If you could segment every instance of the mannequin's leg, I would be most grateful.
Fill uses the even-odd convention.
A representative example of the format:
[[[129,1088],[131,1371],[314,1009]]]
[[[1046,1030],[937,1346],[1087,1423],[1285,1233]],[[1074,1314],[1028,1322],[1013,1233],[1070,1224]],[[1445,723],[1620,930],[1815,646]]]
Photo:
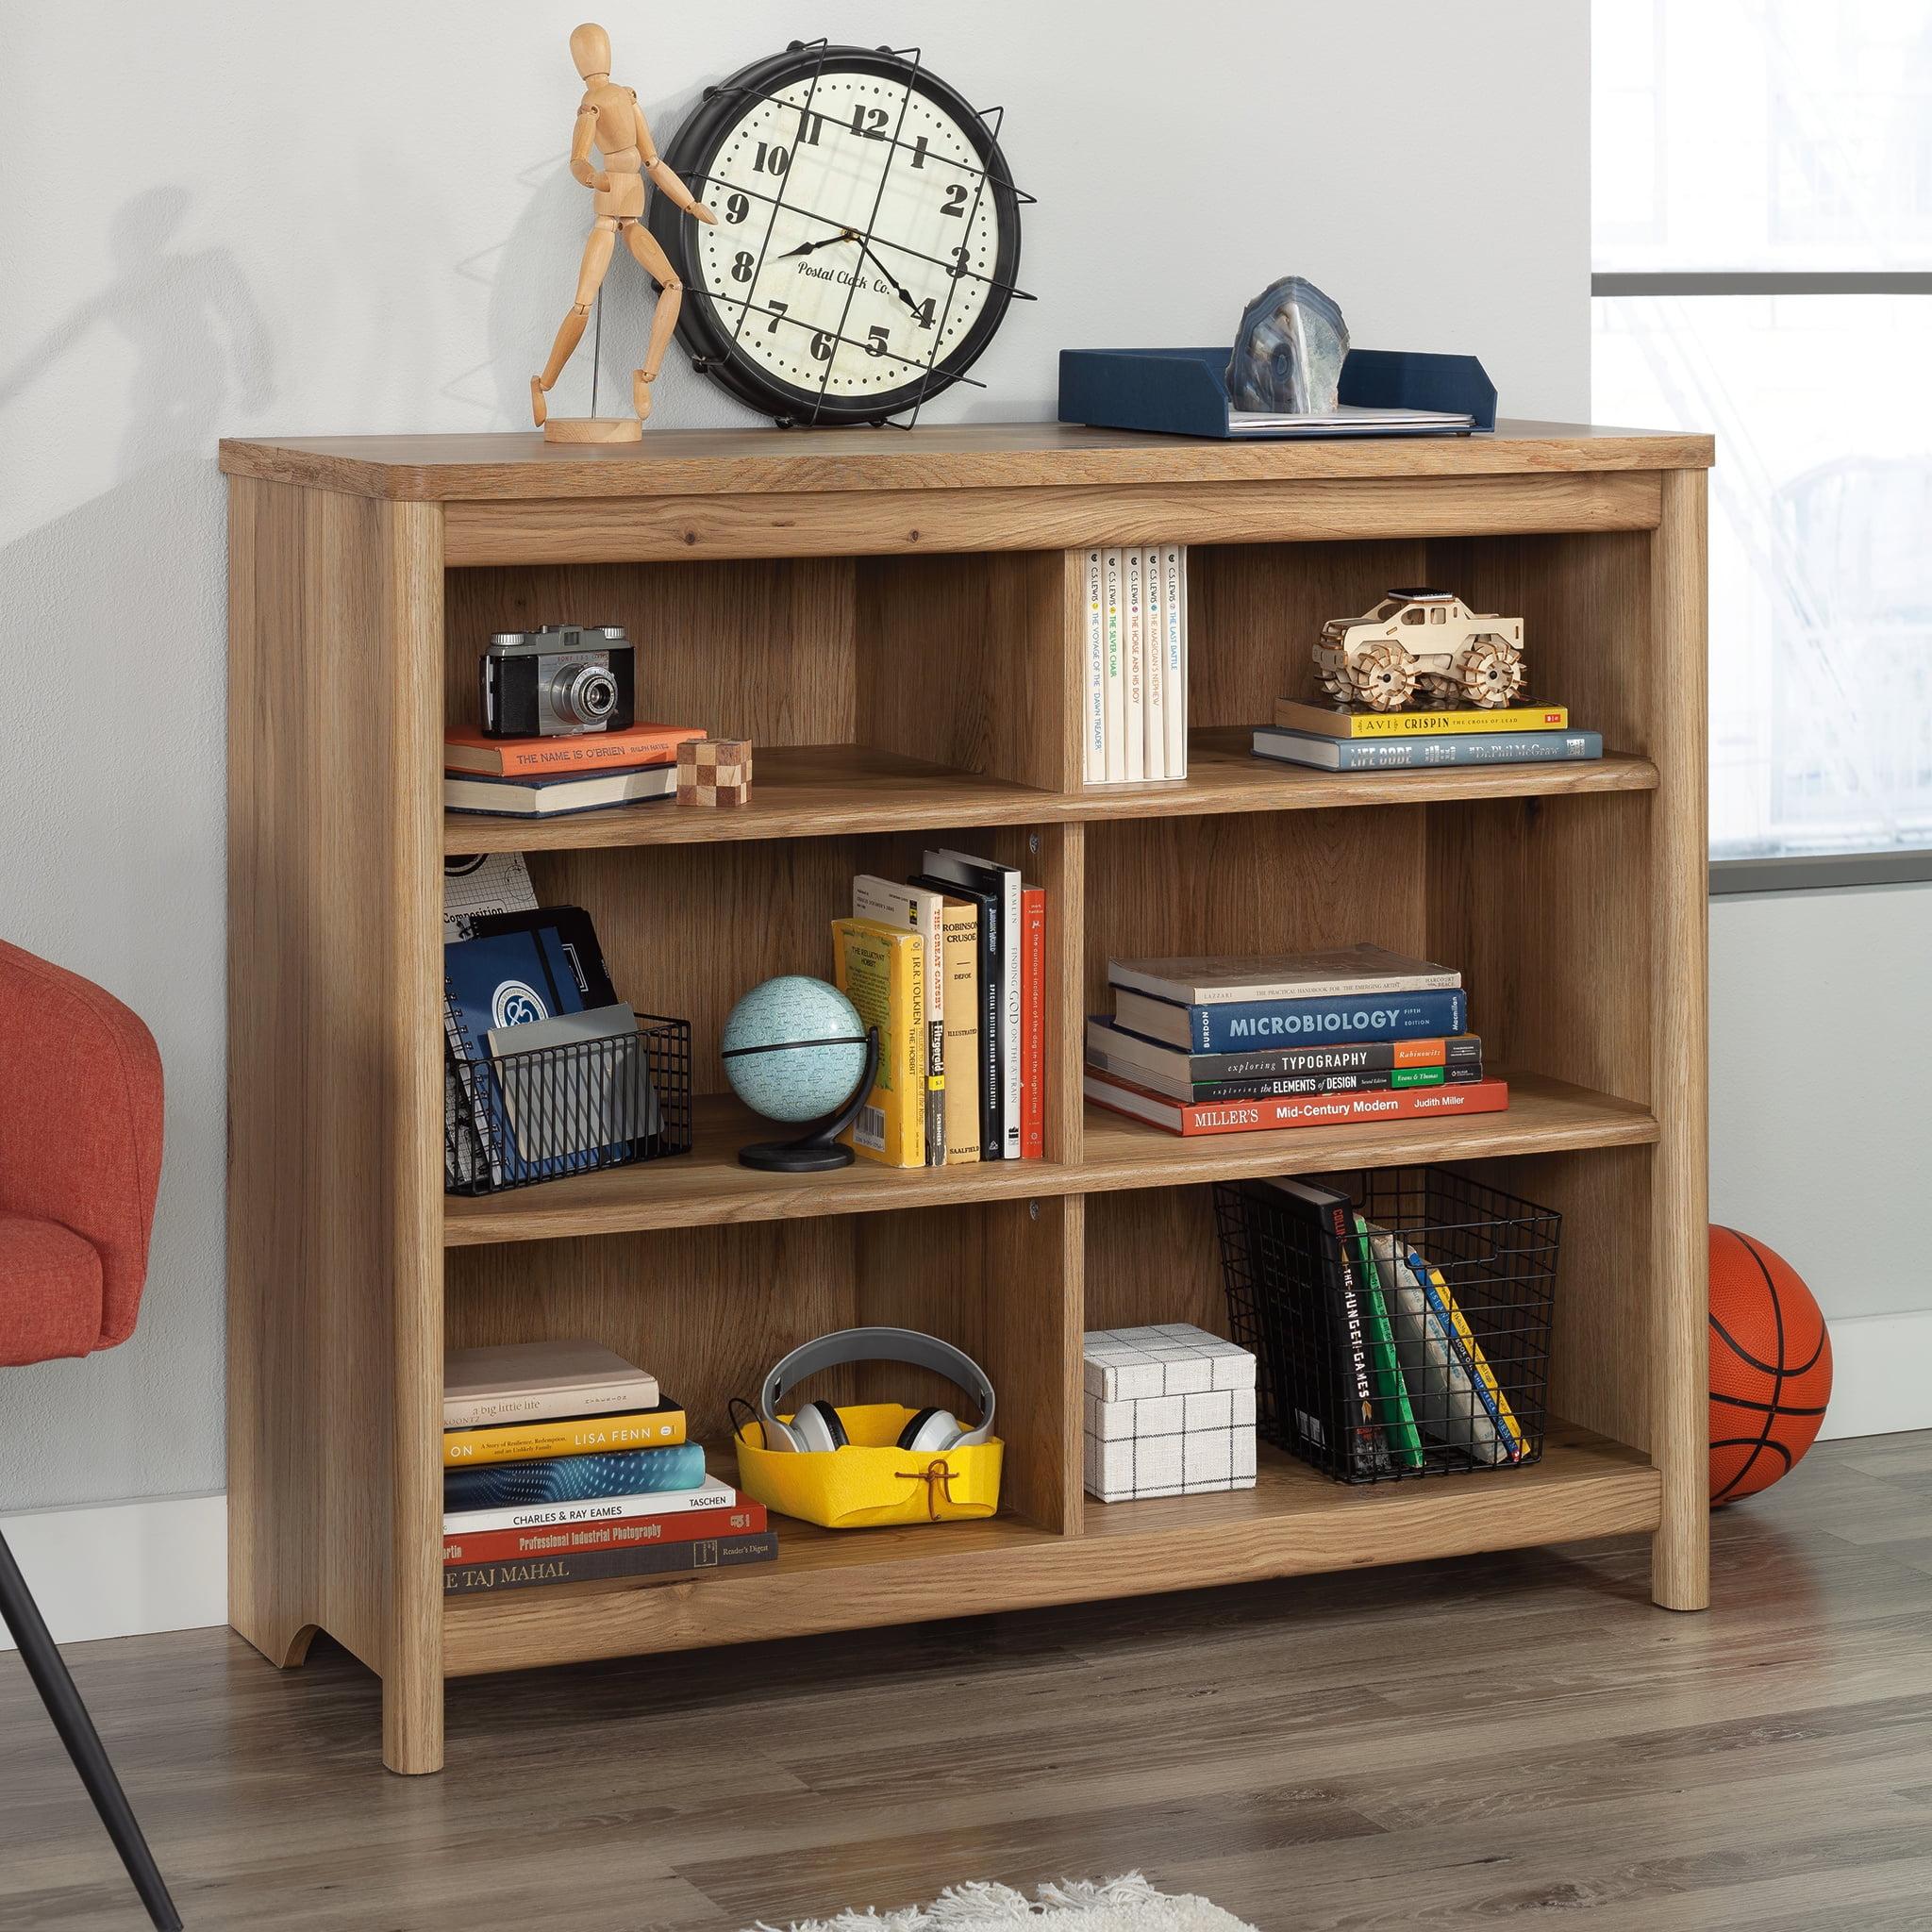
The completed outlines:
[[[541,427],[548,414],[543,395],[551,389],[580,341],[591,308],[613,255],[617,224],[609,217],[598,218],[585,244],[575,305],[560,325],[543,373],[532,378],[532,407],[535,423]]]
[[[655,381],[671,341],[681,307],[683,285],[656,239],[641,222],[625,224],[624,233],[632,255],[660,287],[643,366],[634,375],[634,400],[640,420],[648,417],[650,407],[649,384]]]

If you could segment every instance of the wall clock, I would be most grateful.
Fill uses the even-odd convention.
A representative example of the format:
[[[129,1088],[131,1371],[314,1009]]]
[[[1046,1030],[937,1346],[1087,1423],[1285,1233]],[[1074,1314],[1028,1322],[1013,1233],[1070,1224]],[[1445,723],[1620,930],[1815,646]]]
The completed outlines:
[[[785,424],[875,424],[911,410],[960,379],[990,342],[1015,296],[1022,202],[997,142],[999,109],[987,116],[921,66],[918,53],[800,42],[708,90],[664,157],[672,168],[719,216],[716,227],[689,224],[661,197],[655,197],[649,224],[687,287],[677,330],[700,369],[742,401]]]

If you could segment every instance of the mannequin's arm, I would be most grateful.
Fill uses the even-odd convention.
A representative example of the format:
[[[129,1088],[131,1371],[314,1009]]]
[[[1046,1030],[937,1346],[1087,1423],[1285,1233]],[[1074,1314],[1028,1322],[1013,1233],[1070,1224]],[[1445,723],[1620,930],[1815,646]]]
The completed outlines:
[[[575,179],[583,185],[603,192],[609,185],[608,174],[591,166],[590,157],[597,124],[597,110],[588,99],[579,108],[574,130],[571,147],[570,169]]]
[[[681,210],[707,224],[715,225],[717,218],[712,210],[695,199],[679,177],[659,157],[646,122],[640,108],[636,116],[638,143],[644,161],[645,172],[661,192]]]

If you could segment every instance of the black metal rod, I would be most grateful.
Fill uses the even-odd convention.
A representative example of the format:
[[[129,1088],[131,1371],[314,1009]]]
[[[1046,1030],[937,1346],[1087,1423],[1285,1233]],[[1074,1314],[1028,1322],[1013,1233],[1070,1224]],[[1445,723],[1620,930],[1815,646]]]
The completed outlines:
[[[0,1611],[38,1692],[154,1925],[165,1932],[180,1932],[181,1921],[85,1706],[5,1541],[0,1536]]]

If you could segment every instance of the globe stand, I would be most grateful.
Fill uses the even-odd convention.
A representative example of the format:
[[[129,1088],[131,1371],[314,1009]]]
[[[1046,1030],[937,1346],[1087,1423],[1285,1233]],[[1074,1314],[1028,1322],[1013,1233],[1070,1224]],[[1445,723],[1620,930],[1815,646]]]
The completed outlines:
[[[752,1169],[787,1173],[826,1172],[851,1165],[855,1159],[853,1149],[838,1143],[838,1137],[852,1125],[871,1091],[876,1074],[880,1052],[879,1029],[868,1026],[863,1069],[852,1095],[839,1110],[811,1124],[794,1141],[753,1143],[739,1150],[739,1162]]]

